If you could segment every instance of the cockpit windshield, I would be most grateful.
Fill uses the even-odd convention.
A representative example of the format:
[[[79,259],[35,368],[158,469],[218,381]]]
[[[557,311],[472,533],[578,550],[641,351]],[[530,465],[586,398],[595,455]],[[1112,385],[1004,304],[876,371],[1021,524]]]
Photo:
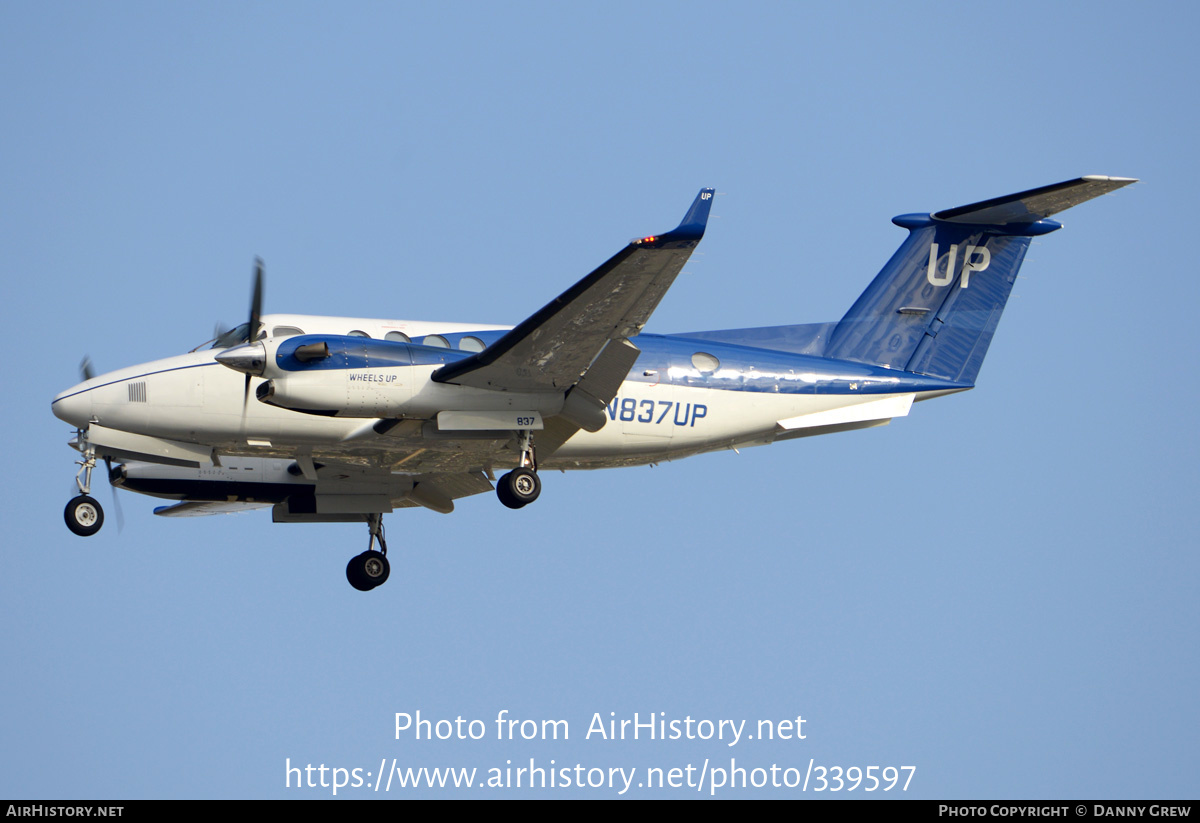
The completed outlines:
[[[249,323],[243,323],[228,331],[218,336],[212,343],[211,348],[228,348],[248,342]]]
[[[249,323],[242,323],[234,328],[221,333],[214,339],[201,344],[191,351],[197,351],[201,349],[221,349],[230,348],[248,342]]]

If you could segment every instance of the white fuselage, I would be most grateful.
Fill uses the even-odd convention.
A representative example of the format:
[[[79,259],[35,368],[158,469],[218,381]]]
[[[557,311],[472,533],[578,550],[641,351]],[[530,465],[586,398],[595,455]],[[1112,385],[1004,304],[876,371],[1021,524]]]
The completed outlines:
[[[351,408],[353,416],[325,416],[259,402],[254,395],[263,378],[251,377],[247,398],[245,376],[215,362],[218,350],[204,349],[94,377],[59,395],[52,404],[56,415],[79,428],[89,426],[177,444],[192,444],[217,454],[287,457],[296,454],[346,453],[401,470],[408,454],[425,445],[430,429],[413,426],[407,436],[387,437],[372,429],[379,420],[434,421],[445,410],[511,409],[553,415],[562,408],[562,395],[499,392],[431,382],[436,365],[333,369],[288,376],[288,381],[302,379],[327,397],[331,408]],[[544,462],[552,468],[592,468],[636,464],[712,450],[770,442],[779,435],[808,428],[827,430],[881,423],[907,412],[916,392],[898,385],[893,392],[877,384],[872,392],[806,393],[786,390],[788,384],[807,378],[793,369],[775,376],[774,390],[733,390],[686,384],[690,365],[643,369],[640,360],[605,410],[605,425],[597,432],[579,431]],[[416,343],[435,335],[449,337],[471,332],[500,331],[507,327],[401,321],[271,315],[263,318],[267,331],[343,334],[356,330],[374,338],[403,329]],[[770,372],[749,370],[759,381]],[[505,455],[496,455],[495,464],[504,465]]]

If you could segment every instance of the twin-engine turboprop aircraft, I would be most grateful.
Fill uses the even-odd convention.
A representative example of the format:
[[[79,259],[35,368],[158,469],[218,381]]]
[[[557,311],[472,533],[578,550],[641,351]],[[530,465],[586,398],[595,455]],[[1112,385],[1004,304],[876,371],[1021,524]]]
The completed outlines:
[[[92,377],[54,398],[53,413],[78,429],[72,444],[81,454],[77,495],[65,508],[67,527],[84,537],[100,530],[104,511],[90,495],[91,473],[102,458],[114,486],[180,502],[154,510],[164,516],[199,515],[271,506],[275,522],[367,522],[369,548],[349,561],[346,577],[359,591],[377,587],[390,575],[381,515],[414,505],[449,514],[456,499],[495,489],[502,504],[517,509],[535,501],[542,489],[538,469],[585,469],[639,465],[701,453],[881,425],[909,413],[911,403],[972,388],[1031,239],[1062,227],[1049,216],[1136,181],[1128,178],[1089,176],[953,209],[893,218],[910,235],[839,322],[659,335],[641,331],[704,234],[714,190],[702,189],[676,230],[636,240],[516,327],[262,314],[262,267],[256,269],[250,321],[187,354]]]

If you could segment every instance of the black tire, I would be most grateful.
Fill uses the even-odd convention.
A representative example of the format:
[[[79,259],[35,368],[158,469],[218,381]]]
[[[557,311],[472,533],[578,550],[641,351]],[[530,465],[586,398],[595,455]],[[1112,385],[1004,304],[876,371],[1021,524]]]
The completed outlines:
[[[383,553],[376,551],[368,551],[351,558],[347,566],[346,573],[348,582],[356,589],[360,591],[368,591],[381,585],[390,577],[390,564]]]
[[[519,509],[535,501],[540,494],[541,484],[537,474],[528,468],[518,468],[502,476],[497,486],[497,495],[503,505],[513,509]]]
[[[523,504],[513,498],[507,482],[508,478],[508,474],[504,474],[497,483],[496,490],[497,497],[504,506],[511,509],[519,509]]]
[[[67,527],[75,534],[81,536],[90,536],[96,534],[102,527],[104,520],[103,510],[99,503],[89,496],[79,495],[67,503],[64,513],[64,517]]]

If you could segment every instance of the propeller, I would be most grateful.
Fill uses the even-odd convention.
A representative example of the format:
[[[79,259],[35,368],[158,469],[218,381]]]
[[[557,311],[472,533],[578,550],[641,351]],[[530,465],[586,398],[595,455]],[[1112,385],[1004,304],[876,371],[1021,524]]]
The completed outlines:
[[[107,456],[104,459],[108,473],[110,490],[112,494],[113,504],[117,522],[118,534],[123,533],[124,521],[123,511],[121,506],[120,499],[116,492],[117,480],[124,480],[124,474],[123,467],[119,465],[114,470],[111,458]]]
[[[264,268],[262,259],[256,256],[254,278],[247,343],[252,344],[256,341],[261,316]],[[243,419],[246,412],[251,382],[251,375],[247,372],[244,384],[243,409]]]
[[[85,355],[79,365],[81,380],[86,381],[92,379],[95,375],[93,365],[90,356]]]
[[[262,260],[256,257],[250,315],[245,342],[222,351],[215,355],[216,361],[229,368],[245,374],[243,398],[242,419],[245,424],[252,376],[263,376],[267,357],[265,344],[257,339],[261,317],[264,271]]]

